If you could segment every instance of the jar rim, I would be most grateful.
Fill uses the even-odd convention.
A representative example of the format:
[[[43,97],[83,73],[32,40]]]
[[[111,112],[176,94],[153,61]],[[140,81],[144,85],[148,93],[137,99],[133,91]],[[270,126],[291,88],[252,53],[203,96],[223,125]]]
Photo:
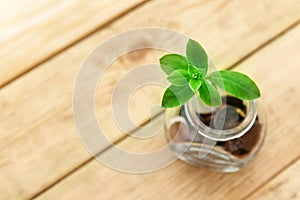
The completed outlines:
[[[257,115],[257,104],[256,100],[244,101],[246,104],[247,112],[246,110],[246,115],[244,119],[240,124],[235,127],[228,129],[215,129],[208,126],[201,121],[193,108],[193,99],[184,104],[184,106],[185,112],[188,120],[196,129],[198,133],[207,138],[217,141],[226,141],[241,137],[243,135],[252,127],[256,119]],[[200,101],[199,97],[195,96],[194,98],[198,98],[198,100],[196,101]],[[194,112],[191,111],[194,110]]]

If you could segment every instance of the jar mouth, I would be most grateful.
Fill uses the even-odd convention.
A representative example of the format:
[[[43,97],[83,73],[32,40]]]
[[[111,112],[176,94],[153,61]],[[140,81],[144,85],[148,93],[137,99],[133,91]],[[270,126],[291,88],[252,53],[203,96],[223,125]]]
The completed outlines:
[[[256,119],[257,115],[257,104],[256,100],[246,101],[244,101],[246,108],[246,113],[245,117],[241,123],[234,127],[229,129],[215,129],[208,126],[201,121],[196,111],[194,110],[198,110],[194,107],[199,105],[199,97],[195,96],[193,99],[184,104],[184,108],[188,121],[197,129],[198,133],[207,138],[217,141],[226,141],[241,137],[243,135],[252,127]],[[209,107],[211,111],[215,108]],[[196,106],[195,104],[196,101],[198,103]]]

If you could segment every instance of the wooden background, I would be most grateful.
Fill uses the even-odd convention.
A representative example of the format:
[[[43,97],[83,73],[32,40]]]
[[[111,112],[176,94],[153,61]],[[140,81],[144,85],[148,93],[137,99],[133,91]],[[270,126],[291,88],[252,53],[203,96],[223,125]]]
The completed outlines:
[[[300,0],[253,0],[249,1],[227,0],[189,0],[185,1],[167,0],[154,1],[138,0],[119,1],[115,0],[90,1],[78,0],[25,0],[0,1],[0,187],[0,199],[186,199],[300,199],[300,102],[299,56],[300,48]],[[122,173],[106,167],[95,160],[91,156],[84,148],[75,130],[72,112],[72,95],[75,79],[81,66],[87,57],[101,42],[121,32],[144,27],[157,27],[173,29],[199,41],[205,46],[214,62],[221,68],[229,68],[247,73],[258,83],[262,91],[264,107],[268,123],[267,137],[264,145],[257,157],[246,169],[234,174],[224,174],[190,166],[180,161],[156,172],[140,175]],[[156,61],[163,52],[147,51],[126,55],[116,61],[103,77],[96,92],[96,105],[97,115],[110,139],[121,148],[136,152],[152,152],[164,143],[163,132],[153,139],[138,141],[121,132],[114,123],[110,107],[111,93],[119,78],[135,66]],[[145,87],[134,94],[130,104],[130,113],[136,123],[146,123],[149,119],[149,107],[160,102],[162,87]],[[100,146],[100,154],[110,147]]]

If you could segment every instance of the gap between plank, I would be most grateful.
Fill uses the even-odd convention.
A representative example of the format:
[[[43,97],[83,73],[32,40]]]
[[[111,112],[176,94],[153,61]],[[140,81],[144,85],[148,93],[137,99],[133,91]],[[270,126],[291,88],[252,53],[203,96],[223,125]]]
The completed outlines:
[[[276,40],[283,36],[288,32],[293,29],[300,24],[300,19],[299,19],[274,36],[269,39],[237,61],[230,66],[229,66],[225,69],[232,69],[254,55],[267,46]],[[32,199],[37,198],[45,192],[49,190],[57,184],[61,182],[89,163],[94,160],[94,157],[91,157],[80,164],[50,184],[40,191],[39,191],[28,199]],[[259,186],[251,192],[244,198],[241,200],[245,200],[255,193],[258,189],[266,184],[278,175],[288,167],[294,163],[299,159],[300,159],[300,156],[293,160],[276,173],[265,182]],[[125,15],[132,10],[141,6],[145,4],[145,2],[143,2],[120,15],[120,17],[121,17]],[[128,135],[124,135],[124,136],[117,140],[118,141],[113,142],[113,146],[120,143],[128,137]],[[112,146],[108,146],[102,150],[98,153],[95,155],[97,156],[112,148]],[[118,18],[114,18],[114,19],[107,23],[106,23],[98,28],[99,29],[116,20]],[[156,114],[153,118],[153,120],[154,120],[160,116],[164,111]],[[140,125],[143,126],[149,123],[149,120],[147,120]],[[89,36],[98,31],[99,30],[94,30],[94,31],[86,35]],[[131,134],[135,132],[140,129],[140,127],[131,131]],[[53,57],[60,52],[59,50],[59,52],[52,56],[48,59],[42,62],[45,62]],[[66,49],[74,45],[75,44],[70,44]],[[82,40],[84,39],[82,38],[77,41],[78,42]],[[11,81],[9,82],[11,82],[15,80],[15,79]],[[31,71],[32,69],[28,70]]]
[[[256,192],[260,190],[260,189],[266,185],[271,181],[277,177],[287,169],[297,162],[299,159],[300,161],[300,155],[299,155],[285,166],[276,173],[274,174],[264,182],[257,187],[247,195],[243,198],[240,200],[246,200],[250,198],[251,198],[251,196],[255,195]]]
[[[23,71],[22,71],[14,76],[9,80],[8,80],[1,85],[0,86],[0,90],[5,87],[9,85],[13,82],[26,74],[30,72],[39,66],[45,63],[64,51],[72,47],[86,38],[89,37],[117,20],[125,16],[132,11],[139,8],[149,2],[148,0],[145,0],[123,11],[118,14],[113,18],[108,20],[99,26],[96,26],[95,28],[78,38],[54,52],[45,58]]]
[[[300,19],[299,19],[293,23],[287,27],[287,28],[280,32],[276,35],[265,42],[261,45],[259,46],[249,53],[236,62],[230,66],[226,68],[226,69],[230,70],[234,68],[238,65],[245,61],[246,60],[251,57],[259,51],[267,46],[279,38],[284,35],[289,31],[293,29],[300,24]]]
[[[124,136],[123,136],[113,143],[112,145],[105,148],[99,152],[94,156],[92,156],[88,159],[84,161],[80,164],[53,182],[51,183],[47,186],[30,197],[29,199],[34,199],[38,197],[42,194],[50,189],[54,186],[62,181],[84,166],[94,160],[94,157],[96,157],[113,147],[113,145],[116,145],[120,143],[127,138],[128,138],[128,135],[132,134],[139,130],[143,128],[144,127],[138,127],[129,132],[131,133],[129,134],[124,134]],[[164,111],[162,111],[153,116],[152,120],[154,120],[156,119],[164,113]],[[151,120],[147,120],[140,125],[143,126],[147,125],[150,121]]]

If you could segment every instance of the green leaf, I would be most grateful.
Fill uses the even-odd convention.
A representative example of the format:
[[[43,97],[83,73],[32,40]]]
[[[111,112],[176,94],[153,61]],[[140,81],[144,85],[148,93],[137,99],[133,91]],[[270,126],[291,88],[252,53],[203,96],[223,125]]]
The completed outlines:
[[[169,87],[165,92],[163,96],[162,103],[161,107],[164,108],[169,108],[179,106],[180,104],[178,100],[175,95]]]
[[[234,96],[240,99],[247,100],[252,100],[260,97],[260,92],[256,84],[247,75],[237,72],[226,70],[220,70],[222,71],[217,71],[212,73],[209,77],[212,83],[230,93]]]
[[[190,64],[189,63],[188,69],[189,75],[190,73],[191,78],[195,79],[199,79],[204,76],[201,75],[203,74],[203,70],[199,68],[197,68],[194,66]]]
[[[188,85],[184,86],[177,86],[171,85],[165,92],[163,96],[162,103],[162,107],[165,108],[169,108],[178,106],[183,104],[193,97],[195,93],[192,91]]]
[[[190,74],[186,71],[181,69],[173,71],[170,75],[169,75],[167,79],[168,79],[170,83],[176,86],[178,86],[187,85],[189,81],[190,77]]]
[[[197,68],[191,64],[189,64],[188,67],[188,71],[190,74],[190,75],[194,74],[199,73],[199,72],[198,68]]]
[[[162,69],[166,74],[170,74],[171,73],[175,70],[181,69],[186,70],[188,69],[188,63],[187,58],[181,55],[175,54],[168,54],[160,58],[160,64]]]
[[[187,44],[186,50],[186,54],[187,58],[195,67],[203,69],[201,71],[201,73],[203,77],[206,75],[208,67],[208,59],[207,55],[205,51],[199,43],[194,40],[190,39],[189,40]]]
[[[200,88],[199,89],[199,94],[202,101],[209,106],[221,106],[222,102],[221,97],[218,91],[215,86],[211,84],[205,80],[202,80],[202,84]]]
[[[190,79],[189,82],[189,87],[195,92],[197,92],[199,88],[201,85],[201,80],[199,79]]]

